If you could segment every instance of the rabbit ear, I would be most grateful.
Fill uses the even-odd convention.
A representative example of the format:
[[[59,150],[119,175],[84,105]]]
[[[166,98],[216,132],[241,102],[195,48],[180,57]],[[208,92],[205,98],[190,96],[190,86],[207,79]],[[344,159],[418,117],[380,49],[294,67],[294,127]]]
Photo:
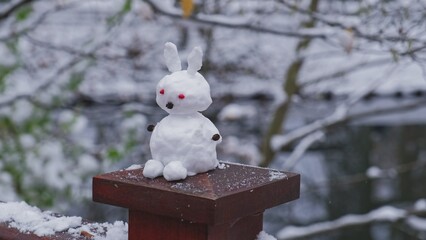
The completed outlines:
[[[202,59],[203,53],[201,48],[199,47],[195,47],[188,56],[187,60],[188,62],[188,67],[187,72],[192,75],[194,75],[197,71],[201,69],[202,63]]]
[[[167,67],[170,72],[174,72],[182,70],[181,69],[181,61],[179,57],[176,45],[170,42],[168,42],[165,44],[164,51],[164,56],[166,64]]]

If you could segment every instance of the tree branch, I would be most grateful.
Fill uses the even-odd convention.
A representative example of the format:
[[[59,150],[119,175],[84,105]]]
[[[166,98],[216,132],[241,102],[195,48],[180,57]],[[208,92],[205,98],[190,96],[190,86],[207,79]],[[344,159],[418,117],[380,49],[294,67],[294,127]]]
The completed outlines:
[[[100,58],[110,60],[115,60],[123,58],[126,58],[126,56],[122,55],[113,56],[96,54],[95,52],[87,52],[76,49],[73,48],[68,46],[62,45],[56,45],[52,43],[40,40],[33,37],[27,33],[24,33],[25,37],[33,44],[37,46],[49,49],[51,49],[68,53],[73,55],[77,55],[81,57],[94,58]]]
[[[344,216],[335,220],[317,223],[307,226],[299,227],[293,226],[289,226],[284,228],[277,233],[277,238],[280,240],[285,240],[305,238],[327,233],[337,231],[356,226],[368,225],[374,222],[395,222],[406,219],[407,217],[415,215],[421,215],[426,214],[426,209],[416,209],[411,211],[397,208],[390,206],[383,206],[368,213],[359,215],[351,214]]]
[[[312,123],[294,130],[284,135],[275,136],[272,140],[272,145],[275,150],[281,149],[297,140],[302,138],[316,131],[321,130],[326,130],[340,124],[359,119],[375,115],[392,114],[390,113],[409,111],[420,107],[426,104],[426,99],[421,100],[397,106],[388,107],[384,108],[374,109],[349,115],[347,113],[348,109],[346,107],[342,106],[335,111],[335,113],[328,117],[315,121]]]
[[[411,171],[415,169],[418,170],[422,170],[426,168],[426,165],[418,162],[409,163],[393,166],[389,168],[383,169],[377,168],[378,172],[376,176],[372,174],[368,170],[364,173],[360,173],[352,175],[324,181],[319,182],[317,181],[315,182],[315,186],[308,190],[303,191],[303,193],[319,191],[319,189],[324,188],[329,188],[335,186],[345,186],[359,183],[377,179],[395,178],[395,175],[399,175]]]
[[[393,62],[393,60],[389,59],[377,59],[379,60],[375,60],[367,62],[361,62],[332,73],[323,75],[309,80],[304,81],[304,82],[299,84],[299,88],[301,89],[303,88],[317,83],[326,81],[334,79],[343,76],[347,74],[358,70],[375,67],[389,63]]]
[[[291,100],[298,90],[298,84],[300,73],[305,62],[306,58],[296,58],[290,65],[285,74],[283,81],[282,89],[287,99],[287,100],[283,102],[276,108],[268,128],[262,140],[262,152],[263,158],[259,165],[259,166],[266,167],[273,161],[276,152],[271,143],[271,139],[282,131],[285,124],[292,101]],[[295,50],[296,55],[299,55],[309,48],[309,47],[312,42],[312,38],[308,38],[299,40]],[[310,19],[310,21],[300,23],[300,28],[314,28],[316,24],[315,19]],[[316,11],[319,4],[319,0],[311,0],[309,5],[311,11]]]
[[[304,29],[296,31],[292,30],[279,30],[257,26],[253,25],[249,23],[248,19],[244,18],[227,18],[223,16],[219,15],[207,15],[199,13],[188,18],[187,19],[194,22],[227,28],[247,30],[256,32],[289,37],[302,38],[325,38],[330,35],[335,34],[325,29],[319,29],[322,31],[318,31],[318,29]],[[163,15],[177,19],[184,19],[180,9],[172,8],[167,9],[151,0],[144,0],[154,11]]]
[[[48,10],[43,13],[33,21],[25,27],[21,28],[23,29],[15,30],[11,31],[8,35],[0,36],[0,42],[2,41],[6,41],[19,36],[25,33],[29,32],[33,30],[42,23],[46,19],[48,15],[57,11],[67,9],[64,7],[57,6],[52,9]]]
[[[21,7],[32,2],[34,0],[21,0],[23,1],[18,1],[14,3],[10,4],[10,6],[5,10],[1,12],[0,13],[0,21],[7,18],[15,11]]]
[[[291,170],[295,166],[298,161],[304,154],[309,148],[311,145],[318,141],[319,141],[324,138],[324,133],[321,131],[317,131],[308,135],[302,139],[291,154],[285,161],[283,165],[282,169],[289,170]]]
[[[417,38],[410,38],[405,35],[394,35],[396,36],[385,35],[379,36],[379,34],[367,34],[362,31],[356,26],[353,24],[346,24],[342,22],[337,21],[328,19],[329,18],[322,16],[327,14],[322,14],[319,12],[315,12],[300,8],[299,6],[290,4],[285,0],[279,0],[277,1],[290,9],[309,16],[314,19],[327,25],[331,27],[337,27],[343,30],[351,29],[357,37],[363,38],[368,40],[381,43],[384,41],[397,42],[402,41],[404,42],[421,43],[425,44],[425,41]]]
[[[80,57],[76,57],[71,60],[58,69],[58,70],[39,84],[32,92],[33,93],[25,93],[19,94],[12,96],[8,96],[1,98],[0,99],[0,108],[3,107],[7,106],[18,100],[25,99],[29,99],[35,96],[36,93],[45,89],[50,86],[50,84],[69,69],[74,66],[82,60]]]

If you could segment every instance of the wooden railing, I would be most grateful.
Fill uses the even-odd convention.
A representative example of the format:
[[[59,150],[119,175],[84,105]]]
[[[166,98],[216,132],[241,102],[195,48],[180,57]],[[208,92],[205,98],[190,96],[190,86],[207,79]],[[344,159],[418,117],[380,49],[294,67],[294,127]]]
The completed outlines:
[[[127,208],[129,212],[128,227],[128,240],[161,240],[165,239],[180,240],[253,240],[263,228],[263,212],[268,208],[297,199],[300,192],[300,175],[293,173],[286,173],[268,169],[236,164],[222,163],[220,169],[190,177],[182,181],[168,182],[163,178],[149,179],[143,177],[142,173],[143,169],[123,170],[99,175],[93,178],[93,201]],[[0,240],[27,240],[78,239],[82,240],[91,239],[91,235],[83,232],[78,236],[63,232],[48,236],[40,237],[30,233],[22,233],[7,223],[0,223]]]
[[[6,223],[2,222],[4,223],[0,223],[0,240],[88,240],[92,239],[92,235],[88,233],[84,232],[80,232],[79,236],[74,235],[64,232],[55,233],[54,235],[42,236],[38,236],[32,233],[28,232],[21,232],[17,229],[13,227],[12,227],[10,223]]]

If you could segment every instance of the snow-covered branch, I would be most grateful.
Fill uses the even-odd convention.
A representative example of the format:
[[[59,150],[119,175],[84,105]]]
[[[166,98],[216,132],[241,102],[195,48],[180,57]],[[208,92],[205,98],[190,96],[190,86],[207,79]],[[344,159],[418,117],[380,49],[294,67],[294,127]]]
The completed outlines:
[[[0,108],[3,107],[8,106],[14,102],[18,100],[25,99],[30,99],[35,96],[36,96],[36,94],[43,90],[44,90],[50,86],[57,78],[63,74],[82,60],[82,58],[78,57],[76,57],[64,64],[48,77],[42,81],[30,92],[26,92],[15,95],[9,96],[4,96],[0,98]]]
[[[93,41],[93,43],[85,50],[81,50],[80,53],[74,56],[67,62],[57,69],[51,74],[35,86],[32,90],[17,94],[13,95],[5,95],[0,98],[0,108],[7,106],[18,100],[24,99],[28,99],[32,100],[32,98],[36,96],[37,93],[46,89],[53,83],[54,83],[57,78],[62,75],[82,61],[88,56],[93,56],[96,51],[103,46],[108,43],[110,35],[112,30],[108,34],[99,39]]]
[[[0,11],[0,20],[2,20],[8,17],[12,14],[18,9],[23,6],[32,2],[34,0],[23,0],[19,1],[13,1],[7,5],[3,11]]]
[[[342,30],[346,30],[350,29],[354,33],[356,37],[365,39],[370,41],[382,43],[383,41],[396,42],[401,42],[420,43],[425,44],[425,40],[420,38],[409,37],[401,32],[397,35],[383,34],[379,32],[373,34],[367,33],[361,29],[361,21],[360,16],[355,17],[354,15],[349,16],[349,15],[343,18],[339,18],[333,15],[317,12],[319,11],[314,12],[304,9],[295,4],[291,4],[287,1],[280,0],[279,2],[290,9],[303,14],[307,15],[312,18],[327,25],[331,27],[336,27]]]
[[[319,141],[324,138],[324,133],[321,131],[317,131],[308,135],[302,139],[291,154],[285,161],[283,165],[282,169],[289,170],[290,170],[296,165],[297,161],[301,158],[311,145],[318,141]]]
[[[399,175],[415,170],[421,170],[426,169],[426,165],[415,162],[414,163],[410,163],[389,167],[391,168],[380,168],[376,166],[372,166],[365,171],[367,172],[346,176],[340,178],[319,182],[317,179],[315,182],[310,188],[303,191],[304,193],[309,192],[314,192],[319,190],[322,188],[329,188],[335,186],[346,186],[363,182],[371,180],[384,179],[394,178]]]
[[[272,140],[272,145],[274,150],[278,150],[310,134],[319,130],[326,130],[339,124],[371,116],[383,114],[392,114],[390,113],[409,111],[420,107],[426,104],[426,98],[421,100],[415,101],[397,106],[388,107],[384,108],[380,108],[374,109],[352,114],[348,114],[349,109],[344,105],[338,107],[334,113],[328,117],[315,121],[312,123],[296,129],[284,135],[279,135],[275,136]]]
[[[114,60],[112,61],[128,57],[125,55],[113,55],[99,54],[94,51],[85,51],[78,49],[73,48],[69,46],[62,45],[58,45],[45,41],[40,40],[34,37],[29,34],[24,34],[25,38],[29,40],[34,45],[48,49],[60,51],[68,53],[68,54],[77,55],[81,57],[94,58],[99,59],[112,60]]]
[[[188,20],[203,24],[218,26],[228,28],[240,29],[275,35],[279,35],[288,37],[305,38],[323,38],[335,34],[329,29],[319,29],[315,28],[296,30],[280,30],[271,28],[267,28],[262,26],[258,26],[250,22],[250,19],[243,17],[227,17],[220,15],[208,15],[199,13],[188,18]],[[158,4],[157,2],[150,0],[144,0],[154,11],[163,15],[179,19],[183,19],[183,15],[181,10],[167,5],[168,4]]]
[[[299,88],[302,89],[305,87],[322,82],[334,79],[351,73],[357,71],[361,70],[365,70],[367,68],[373,68],[387,64],[391,63],[392,61],[393,60],[387,58],[385,59],[379,59],[365,62],[361,62],[348,67],[343,68],[335,72],[330,73],[326,74],[307,80],[302,83],[299,84]]]
[[[284,135],[280,135],[274,136],[271,140],[271,146],[274,151],[278,150],[299,139],[303,138],[312,133],[322,130],[324,131],[333,126],[337,125],[341,123],[346,122],[364,117],[369,116],[368,114],[375,114],[379,110],[371,111],[366,111],[366,112],[349,115],[351,108],[364,97],[371,93],[375,89],[386,81],[387,81],[388,77],[397,69],[394,67],[387,72],[375,80],[370,84],[364,88],[359,89],[355,91],[349,96],[345,102],[340,105],[335,109],[334,113],[329,116],[322,119],[317,120],[311,123],[296,129]],[[420,106],[417,103],[416,106]]]
[[[405,219],[409,216],[417,215],[422,214],[426,214],[426,208],[422,208],[411,210],[406,210],[397,208],[390,206],[384,206],[370,212],[366,214],[354,215],[356,214],[347,215],[340,218],[332,221],[322,222],[303,227],[289,226],[285,227],[277,233],[277,238],[280,240],[286,240],[304,238],[314,236],[355,226],[366,225],[375,222],[394,222]]]
[[[15,38],[29,32],[33,31],[47,19],[50,14],[56,13],[59,11],[65,10],[71,8],[69,7],[75,6],[74,4],[71,4],[67,5],[57,5],[52,8],[41,13],[36,17],[33,19],[26,22],[17,28],[11,29],[8,33],[0,35],[0,42],[9,40],[13,38]]]

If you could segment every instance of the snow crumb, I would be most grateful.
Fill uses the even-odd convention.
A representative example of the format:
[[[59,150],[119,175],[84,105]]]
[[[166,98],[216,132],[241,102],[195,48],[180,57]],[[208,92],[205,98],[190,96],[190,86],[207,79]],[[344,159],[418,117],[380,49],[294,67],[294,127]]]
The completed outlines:
[[[230,167],[230,166],[224,163],[219,163],[218,165],[218,169],[224,170],[225,169]]]
[[[277,240],[276,238],[271,235],[268,234],[264,231],[262,231],[257,235],[257,239],[255,240]]]
[[[134,164],[125,169],[126,170],[132,170],[141,169],[142,167],[142,165],[140,164]]]
[[[269,173],[269,179],[270,181],[277,180],[285,178],[287,178],[287,175],[284,173],[278,171],[272,170],[270,170]]]
[[[366,173],[367,177],[372,179],[379,178],[382,176],[382,170],[376,166],[371,166],[371,167],[367,169]]]

